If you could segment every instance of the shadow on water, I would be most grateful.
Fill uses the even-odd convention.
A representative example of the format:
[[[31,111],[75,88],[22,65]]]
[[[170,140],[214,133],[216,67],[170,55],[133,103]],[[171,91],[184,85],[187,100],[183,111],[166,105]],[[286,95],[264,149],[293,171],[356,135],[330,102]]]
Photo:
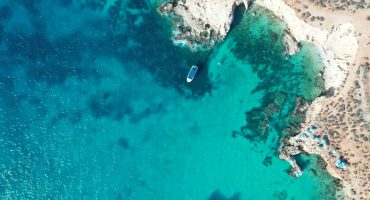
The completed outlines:
[[[279,115],[279,122],[275,125],[281,136],[282,131],[293,125],[300,125],[301,118],[292,116],[295,105],[296,98],[300,97],[302,102],[314,99],[310,92],[322,86],[309,74],[318,74],[318,71],[309,72],[306,70],[309,57],[300,56],[300,52],[293,56],[287,57],[284,53],[284,46],[282,43],[282,36],[285,29],[285,24],[272,16],[270,12],[259,7],[251,6],[247,12],[243,12],[243,7],[237,8],[235,12],[236,17],[233,26],[233,28],[228,37],[235,41],[235,45],[232,49],[233,54],[240,60],[247,60],[250,67],[258,76],[261,80],[253,91],[265,93],[261,99],[261,106],[254,108],[246,113],[246,126],[241,128],[241,133],[245,138],[255,141],[266,141],[268,134],[268,127],[274,116]]]
[[[12,12],[12,8],[11,10],[10,6],[4,5],[2,6],[0,6],[0,21],[9,19],[11,17],[13,13]]]
[[[0,38],[6,39],[10,55],[6,56],[11,58],[15,55],[19,55],[27,60],[37,61],[39,64],[36,68],[30,69],[30,73],[37,80],[44,80],[52,84],[62,84],[67,77],[83,74],[84,79],[97,73],[84,71],[85,66],[79,66],[83,56],[87,53],[93,57],[115,57],[123,63],[136,63],[135,67],[126,68],[133,73],[142,69],[147,69],[161,86],[176,88],[180,93],[185,94],[185,88],[192,91],[193,95],[188,98],[199,97],[212,90],[207,74],[207,61],[210,51],[191,52],[188,48],[175,46],[170,38],[172,34],[170,19],[160,15],[147,1],[126,1],[118,0],[108,8],[108,17],[93,17],[89,18],[92,30],[103,34],[98,34],[94,37],[85,37],[81,30],[71,33],[74,37],[61,36],[52,41],[48,40],[47,33],[43,31],[47,25],[47,21],[40,20],[37,16],[39,15],[41,1],[20,2],[29,12],[29,19],[39,33],[26,35],[22,33],[3,33],[1,24],[0,31]],[[197,63],[201,69],[196,81],[190,86],[186,84],[186,77],[189,67]],[[96,1],[81,3],[81,15],[92,12],[103,12],[103,6],[96,6]],[[0,20],[9,18],[12,14],[8,6],[1,6],[0,11],[5,11],[0,14]],[[62,1],[60,5],[67,9],[72,5],[71,1]],[[134,12],[127,12],[127,10],[137,10]],[[129,45],[135,42],[136,46]],[[7,62],[11,65],[15,63]]]
[[[106,117],[115,120],[121,120],[125,114],[132,114],[132,109],[129,104],[125,104],[124,92],[136,92],[131,90],[123,91],[110,91],[104,88],[96,88],[94,83],[110,79],[115,77],[105,77],[93,63],[98,58],[117,58],[130,76],[134,77],[139,69],[147,69],[160,85],[170,88],[175,88],[181,93],[185,93],[184,88],[190,89],[194,95],[188,98],[196,98],[205,94],[212,89],[208,77],[208,56],[211,52],[192,52],[186,48],[175,47],[170,39],[171,33],[171,24],[166,22],[166,18],[153,11],[145,1],[137,0],[115,0],[109,9],[109,17],[100,17],[104,14],[90,15],[92,11],[84,12],[88,9],[92,9],[96,12],[100,12],[103,6],[95,2],[108,3],[104,0],[92,1],[83,1],[59,0],[62,10],[57,6],[53,7],[54,16],[48,16],[40,9],[46,6],[45,2],[55,2],[50,0],[31,0],[29,1],[7,1],[12,2],[11,9],[14,5],[23,7],[28,10],[25,18],[29,20],[33,30],[38,30],[34,33],[12,32],[7,32],[6,22],[0,26],[0,35],[7,47],[7,51],[0,59],[0,83],[2,114],[0,118],[4,130],[1,139],[7,142],[0,146],[1,150],[9,153],[4,156],[3,160],[13,161],[5,164],[13,173],[11,178],[7,179],[8,183],[4,184],[0,181],[0,195],[9,184],[11,191],[22,191],[26,185],[38,182],[42,185],[46,185],[48,189],[38,188],[40,193],[26,199],[49,196],[60,197],[61,193],[65,194],[64,183],[74,187],[76,179],[80,184],[84,177],[71,174],[68,166],[59,166],[57,159],[69,162],[75,159],[56,156],[45,151],[58,149],[57,145],[45,146],[45,150],[41,149],[36,137],[44,138],[42,142],[70,140],[68,135],[64,136],[57,125],[65,126],[64,121],[69,120],[73,123],[79,122],[83,116],[89,114],[98,119]],[[67,34],[57,28],[52,31],[61,35],[50,40],[46,28],[50,23],[63,22],[64,18],[59,15],[65,12],[77,12],[69,6],[76,2],[91,2],[90,6],[83,7],[78,14],[81,19],[73,21],[77,27],[90,28],[89,30],[76,29]],[[189,67],[196,63],[199,67],[199,73],[192,84],[186,84],[186,77]],[[237,192],[230,198],[224,196],[220,191],[216,190],[210,195],[209,200],[239,200],[241,195]],[[158,105],[136,115],[132,122],[136,123],[142,118],[155,113],[161,112],[162,106]],[[126,150],[134,147],[134,142],[125,137],[120,137],[115,144]],[[82,100],[76,105],[59,97],[74,93],[74,89],[81,89],[75,99]],[[2,6],[0,16],[1,20],[18,17],[18,14]],[[79,84],[91,80],[90,89],[77,84],[67,89],[65,84],[70,77],[72,82],[75,78]],[[246,45],[238,48],[239,56],[243,59],[250,46]],[[66,169],[67,177],[57,176],[44,176],[44,174],[56,174],[60,173],[59,169]],[[92,125],[91,133],[88,129],[86,135],[101,131],[99,124]],[[25,194],[37,192],[34,187],[30,189]],[[252,52],[259,52],[258,44]],[[86,91],[91,90],[98,90],[92,94]],[[46,160],[44,156],[51,156],[50,160]],[[242,23],[237,18],[235,24]],[[260,47],[263,51],[270,48]],[[90,144],[91,140],[87,140],[85,144]],[[47,125],[54,125],[46,129]],[[135,63],[133,66],[126,63]],[[261,59],[257,54],[256,59]],[[72,131],[77,133],[79,129]],[[46,86],[43,91],[44,82]],[[82,199],[76,197],[72,199]],[[89,175],[94,173],[85,173]]]
[[[32,33],[14,32],[5,32],[5,28],[0,23],[0,39],[7,45],[7,50],[0,59],[1,64],[5,70],[0,71],[1,83],[5,86],[6,77],[13,73],[18,74],[17,70],[25,72],[25,77],[30,80],[27,86],[41,82],[45,82],[50,86],[63,85],[68,78],[73,77],[80,79],[94,79],[98,82],[105,78],[98,71],[94,66],[94,59],[99,58],[111,58],[118,59],[127,73],[133,76],[143,69],[148,70],[159,85],[169,88],[175,88],[180,94],[184,94],[189,90],[193,93],[186,98],[198,98],[211,91],[212,88],[208,78],[208,56],[211,51],[203,51],[193,52],[186,48],[175,46],[171,40],[171,24],[167,17],[159,15],[146,1],[125,1],[117,0],[108,10],[108,16],[100,15],[98,17],[93,15],[88,18],[91,30],[85,31],[77,29],[67,35],[62,34],[52,40],[48,39],[48,34],[45,29],[49,22],[40,8],[43,3],[48,1],[35,1],[19,2],[19,4],[28,10],[27,17],[32,25],[38,32]],[[95,118],[108,117],[120,121],[126,114],[131,114],[132,110],[128,105],[121,103],[126,101],[119,90],[111,93],[108,97],[103,90],[91,96],[87,102],[87,106]],[[83,20],[85,15],[95,12],[103,12],[102,7],[97,6],[93,0],[89,6],[87,2],[81,3],[80,14]],[[0,21],[16,17],[11,5],[0,5]],[[194,81],[190,84],[186,84],[186,76],[190,66],[195,64],[199,66],[199,71]],[[74,3],[68,1],[61,1],[62,11],[56,5],[55,12],[66,12],[70,9],[75,12],[71,7]],[[138,121],[144,116],[158,111],[154,109],[137,116],[134,121]],[[95,32],[93,36],[86,37],[86,32]],[[4,92],[12,94],[14,87]],[[129,9],[137,12],[125,12]],[[38,63],[30,67],[29,63]],[[130,42],[138,45],[130,46]],[[128,67],[127,63],[135,63]],[[61,30],[55,29],[56,34]],[[17,69],[11,66],[19,66]],[[80,24],[77,19],[76,25]],[[134,22],[142,21],[138,24]]]
[[[240,5],[235,7],[234,9],[233,16],[233,20],[230,27],[230,31],[234,30],[242,21],[245,11],[246,13],[246,8],[244,4],[242,4]]]
[[[191,65],[187,66],[185,71],[182,76],[183,76],[182,81],[186,84],[185,86],[186,88],[191,90],[193,93],[192,95],[185,97],[188,98],[198,98],[202,96],[204,94],[199,92],[204,90],[205,87],[207,87],[208,81],[208,63],[205,61],[199,61],[197,62],[196,62],[192,65],[196,65],[198,68],[196,75],[191,83],[187,83],[186,80],[186,75],[187,75],[189,70],[190,70]],[[210,90],[206,90],[209,92],[210,92]]]
[[[111,10],[110,19],[116,29],[121,30],[120,26],[123,26],[125,31],[121,33],[118,31],[118,36],[121,41],[121,44],[130,41],[135,41],[139,45],[129,50],[118,51],[117,55],[124,63],[128,60],[138,63],[140,67],[144,67],[150,71],[156,78],[159,83],[166,87],[174,87],[181,93],[185,93],[184,88],[190,89],[193,94],[191,97],[198,97],[203,95],[211,90],[211,86],[207,74],[207,70],[208,57],[211,51],[199,51],[193,52],[188,48],[175,46],[170,38],[172,37],[171,22],[169,18],[165,16],[161,16],[158,12],[144,12],[140,14],[142,23],[138,25],[134,22],[138,20],[138,15],[134,13],[126,13],[126,21],[122,22],[120,14],[126,8],[120,7]],[[190,67],[195,64],[199,65],[200,70],[194,82],[189,86],[186,82],[186,76]],[[131,1],[127,5],[128,8],[154,9],[141,1]]]
[[[308,159],[303,157],[302,155],[298,154],[299,155],[294,155],[293,157],[297,162],[297,163],[301,168],[303,171],[307,169],[310,164],[310,160]]]
[[[241,194],[239,193],[235,193],[232,197],[228,198],[223,195],[220,191],[221,190],[215,190],[208,199],[209,200],[240,200],[241,198]]]

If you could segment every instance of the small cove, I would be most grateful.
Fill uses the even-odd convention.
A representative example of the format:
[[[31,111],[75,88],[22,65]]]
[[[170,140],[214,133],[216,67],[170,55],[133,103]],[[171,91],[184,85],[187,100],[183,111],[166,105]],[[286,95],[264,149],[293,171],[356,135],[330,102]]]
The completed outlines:
[[[207,199],[211,200],[222,199],[242,200],[247,199],[333,199],[332,180],[315,158],[302,158],[306,171],[300,179],[294,179],[288,175],[289,163],[278,159],[276,152],[285,127],[300,120],[290,116],[298,96],[310,102],[320,93],[322,85],[318,77],[321,66],[311,46],[305,43],[302,49],[295,57],[287,58],[282,53],[281,34],[285,27],[265,11],[255,7],[240,15],[240,21],[232,30],[228,36],[211,51],[193,52],[185,48],[174,46],[170,38],[172,24],[165,16],[161,16],[156,12],[157,1],[102,1],[105,7],[99,8],[98,4],[85,2],[40,0],[29,3],[5,1],[0,6],[8,6],[13,10],[23,10],[24,18],[14,13],[10,20],[21,19],[26,21],[5,25],[2,43],[0,75],[0,89],[3,94],[0,98],[0,142],[0,151],[4,157],[0,158],[0,197],[6,199],[122,199]],[[201,66],[196,78],[190,85],[184,80],[189,66],[195,63]],[[24,23],[31,24],[33,31],[26,33],[21,28]],[[49,6],[54,8],[54,15],[44,10]],[[64,16],[73,14],[81,20],[75,20]],[[51,33],[48,28],[52,23],[57,28]],[[68,29],[54,23],[71,24]]]

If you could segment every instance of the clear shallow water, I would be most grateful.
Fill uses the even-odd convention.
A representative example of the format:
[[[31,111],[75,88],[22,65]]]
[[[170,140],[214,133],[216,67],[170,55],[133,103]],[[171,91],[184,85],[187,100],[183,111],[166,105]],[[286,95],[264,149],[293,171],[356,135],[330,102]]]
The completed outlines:
[[[310,66],[316,60],[306,55],[311,53],[307,45],[302,52],[292,59],[286,60],[279,50],[281,46],[278,39],[251,39],[271,30],[279,37],[282,28],[270,19],[266,13],[251,20],[250,12],[240,17],[240,23],[236,25],[228,37],[211,52],[191,52],[185,48],[175,47],[169,39],[171,31],[171,22],[155,13],[156,2],[132,1],[54,1],[41,0],[37,1],[1,1],[0,10],[0,142],[0,199],[236,199],[331,199],[331,180],[314,159],[302,158],[301,162],[306,171],[300,179],[291,178],[287,173],[289,165],[275,156],[283,125],[279,125],[280,121],[288,119],[297,94],[311,100],[318,92],[320,86],[312,86],[309,74],[316,78],[318,71]],[[251,135],[259,135],[251,130],[258,124],[248,123],[248,116],[258,116],[258,111],[266,109],[275,93],[283,93],[287,97],[283,106],[277,106],[267,117],[270,125],[262,139],[239,137],[243,131]],[[201,67],[193,84],[185,84],[185,76],[190,65],[196,63]]]

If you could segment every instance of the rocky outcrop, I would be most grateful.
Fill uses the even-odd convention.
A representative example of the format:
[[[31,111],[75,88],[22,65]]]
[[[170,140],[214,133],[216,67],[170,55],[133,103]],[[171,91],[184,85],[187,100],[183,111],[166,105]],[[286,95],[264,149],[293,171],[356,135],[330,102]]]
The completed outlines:
[[[303,173],[297,162],[292,156],[295,155],[302,153],[302,151],[300,147],[295,145],[290,144],[288,140],[285,140],[279,149],[279,158],[287,161],[290,163],[291,167],[289,174],[293,177],[300,177]]]
[[[353,24],[349,22],[334,24],[331,28],[325,29],[318,28],[304,22],[297,16],[295,11],[281,0],[249,0],[254,4],[265,8],[273,13],[278,18],[284,21],[289,31],[284,33],[283,42],[286,47],[286,55],[292,55],[299,50],[299,42],[308,42],[313,44],[322,59],[324,67],[323,77],[325,81],[325,87],[326,91],[309,106],[301,107],[297,110],[305,114],[306,121],[299,126],[300,133],[284,141],[280,150],[280,158],[287,160],[292,165],[291,175],[297,177],[301,175],[302,171],[292,156],[302,151],[320,155],[326,162],[329,173],[336,177],[342,179],[346,186],[346,195],[357,197],[356,191],[363,196],[368,196],[368,182],[365,178],[368,171],[368,162],[365,163],[368,150],[368,142],[365,146],[360,139],[364,137],[368,140],[362,133],[367,130],[369,126],[364,124],[356,124],[363,115],[363,108],[354,108],[361,103],[361,93],[352,91],[350,94],[347,87],[340,87],[351,82],[345,79],[353,72],[353,68],[359,48],[359,42],[356,38],[363,33],[357,33]],[[160,12],[175,16],[178,20],[175,25],[176,32],[174,37],[175,41],[183,41],[190,46],[194,44],[201,44],[206,41],[211,42],[223,38],[229,30],[233,17],[234,7],[243,3],[247,8],[247,0],[172,0],[160,8]],[[354,159],[353,165],[344,170],[342,165],[343,161],[343,155],[350,160]],[[313,131],[313,124],[320,125],[319,130]],[[337,97],[335,91],[347,89]],[[271,161],[267,157],[263,163],[268,166]],[[365,4],[361,1],[356,7],[363,8]],[[341,6],[351,4],[345,1],[341,1]],[[359,95],[357,99],[353,99],[354,95]],[[345,105],[342,99],[348,99]],[[247,133],[244,137],[250,137]]]
[[[353,64],[355,59],[358,47],[358,43],[356,37],[356,33],[353,24],[346,22],[348,23],[339,24],[334,26],[329,30],[321,29],[308,24],[298,18],[294,10],[287,5],[281,0],[255,0],[254,4],[261,6],[269,10],[277,17],[285,22],[290,33],[298,42],[311,42],[316,48],[322,58],[324,66],[324,71],[325,89],[329,89],[330,87],[339,88],[344,82],[348,72],[349,66]]]
[[[242,0],[169,0],[169,2],[161,6],[159,10],[164,13],[175,17],[175,28],[174,41],[190,46],[201,45],[205,44],[212,48],[214,42],[225,37],[230,28],[233,18],[234,7],[243,4],[247,9],[248,1],[272,11],[271,12],[277,17],[284,21],[287,25],[289,32],[284,38],[287,48],[287,54],[290,55],[297,51],[297,42],[309,42],[314,44],[323,60],[324,68],[325,89],[334,88],[338,88],[343,84],[348,73],[349,68],[354,62],[358,46],[354,26],[350,23],[341,24],[334,26],[329,30],[323,30],[319,28],[311,26],[298,18],[294,10],[288,6],[281,0],[252,0],[254,1]]]
[[[293,55],[300,50],[300,43],[293,37],[289,31],[290,30],[285,30],[283,34],[283,36],[282,41],[285,47],[285,54],[290,56]]]
[[[169,2],[161,6],[158,10],[162,13],[175,16],[175,29],[176,31],[174,37],[175,42],[180,42],[188,44],[189,46],[203,44],[208,44],[212,45],[214,41],[224,38],[229,30],[232,22],[234,9],[237,6],[243,4],[247,8],[247,0],[226,0],[222,1],[206,0],[194,0],[190,1],[182,0],[170,0]]]

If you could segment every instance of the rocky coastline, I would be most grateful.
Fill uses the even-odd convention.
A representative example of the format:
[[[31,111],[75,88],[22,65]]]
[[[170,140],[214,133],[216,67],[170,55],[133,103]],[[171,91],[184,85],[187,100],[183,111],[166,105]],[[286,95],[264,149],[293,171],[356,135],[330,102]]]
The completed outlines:
[[[287,25],[287,29],[284,33],[282,41],[285,47],[287,57],[293,55],[300,50],[300,42],[312,42],[318,50],[324,64],[323,76],[325,83],[325,92],[311,103],[298,105],[294,113],[303,117],[303,122],[297,127],[292,127],[287,132],[296,132],[294,136],[283,139],[279,150],[281,159],[287,160],[292,165],[291,175],[298,178],[303,172],[292,156],[305,152],[318,155],[322,158],[329,173],[340,180],[340,189],[345,192],[341,197],[348,199],[359,199],[370,196],[368,175],[370,141],[370,99],[368,90],[369,80],[369,54],[370,34],[369,30],[357,25],[355,13],[352,21],[344,20],[340,23],[333,23],[326,28],[319,28],[308,23],[304,20],[307,14],[301,17],[297,16],[296,11],[281,0],[256,0],[252,3],[270,10],[277,17],[284,21]],[[204,44],[211,49],[215,41],[223,40],[229,30],[233,19],[234,6],[243,5],[247,8],[250,2],[246,0],[226,0],[222,1],[204,0],[171,0],[166,4],[162,5],[159,9],[162,13],[175,16],[180,19],[175,25],[174,41],[180,42],[191,47]],[[332,13],[319,17],[320,26]],[[366,9],[370,5],[357,5],[358,9]],[[357,8],[353,5],[350,11]],[[334,5],[331,0],[328,5]],[[363,33],[358,33],[360,28]]]
[[[291,34],[289,30],[285,30],[283,34],[283,39],[282,41],[285,47],[285,54],[289,56],[293,55],[299,51],[301,47],[301,45]]]
[[[160,13],[170,16],[174,19],[174,27],[175,31],[173,37],[174,42],[178,44],[184,44],[193,48],[199,46],[210,48],[212,48],[215,42],[222,40],[226,35],[230,29],[233,18],[233,14],[235,7],[242,4],[246,7],[247,5],[246,0],[226,0],[217,2],[209,0],[196,0],[192,1],[180,0],[170,0],[158,8]],[[214,12],[216,10],[219,12]]]

